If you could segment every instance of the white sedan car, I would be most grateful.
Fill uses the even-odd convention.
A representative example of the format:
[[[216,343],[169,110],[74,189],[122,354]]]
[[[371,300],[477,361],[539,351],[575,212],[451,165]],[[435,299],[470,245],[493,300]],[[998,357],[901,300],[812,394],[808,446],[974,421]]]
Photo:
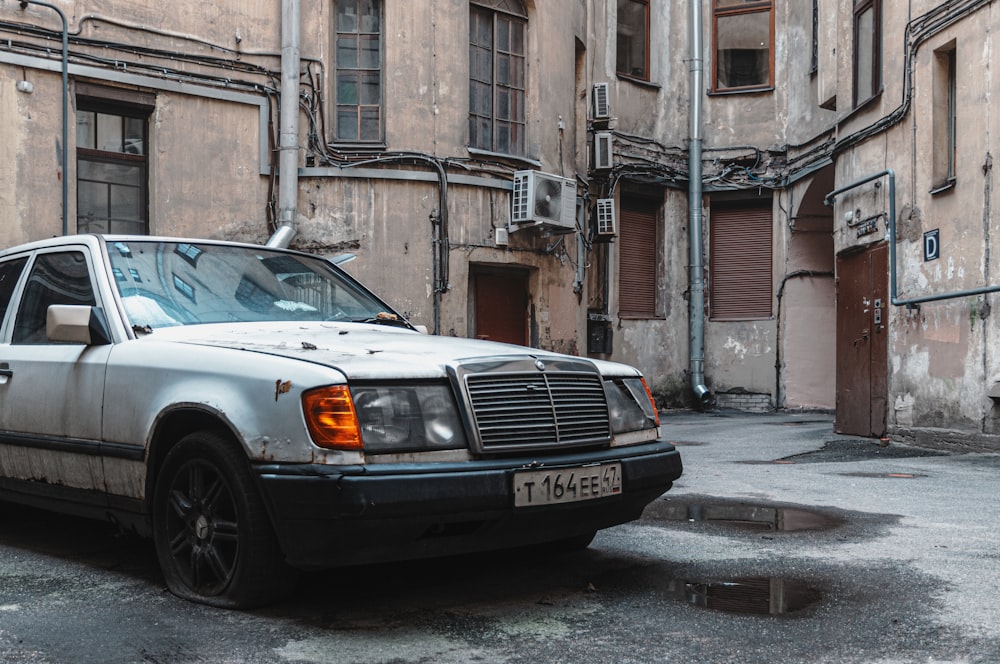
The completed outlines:
[[[293,571],[522,546],[586,547],[597,530],[635,519],[682,474],[681,459],[672,445],[659,440],[659,419],[645,382],[635,368],[498,343],[421,334],[386,304],[329,261],[298,252],[215,241],[94,235],[57,238],[0,251],[0,499],[110,520],[153,538],[167,587],[181,597],[216,606],[247,608],[279,599],[293,588]]]

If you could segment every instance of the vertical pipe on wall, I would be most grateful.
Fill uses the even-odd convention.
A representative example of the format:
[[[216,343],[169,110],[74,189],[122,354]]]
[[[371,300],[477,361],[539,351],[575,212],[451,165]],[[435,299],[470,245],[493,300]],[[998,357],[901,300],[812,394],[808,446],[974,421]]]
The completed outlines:
[[[697,406],[701,408],[711,408],[714,398],[704,383],[704,293],[702,219],[702,95],[703,84],[702,33],[702,0],[689,0],[690,65],[689,158],[689,231],[690,235],[689,318],[690,343],[689,348],[691,383]]]
[[[279,125],[278,170],[279,179],[278,194],[278,227],[266,244],[272,247],[287,247],[296,232],[298,185],[298,159],[300,56],[300,24],[301,0],[282,0],[280,112]]]

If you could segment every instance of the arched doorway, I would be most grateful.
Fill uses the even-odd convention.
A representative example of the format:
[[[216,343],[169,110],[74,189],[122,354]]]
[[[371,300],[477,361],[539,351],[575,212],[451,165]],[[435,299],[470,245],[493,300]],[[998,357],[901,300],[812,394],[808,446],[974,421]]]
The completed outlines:
[[[833,188],[833,169],[829,167],[815,174],[807,187],[797,209],[793,211],[788,248],[787,266],[779,290],[779,312],[781,327],[781,365],[783,389],[779,406],[789,409],[814,409],[833,410],[836,405],[836,325],[837,317],[832,210],[822,201]]]

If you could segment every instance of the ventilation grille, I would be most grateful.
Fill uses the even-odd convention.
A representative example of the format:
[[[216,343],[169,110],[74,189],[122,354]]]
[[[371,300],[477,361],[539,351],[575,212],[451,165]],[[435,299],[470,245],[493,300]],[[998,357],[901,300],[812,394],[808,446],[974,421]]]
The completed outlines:
[[[603,198],[596,201],[596,234],[600,236],[608,237],[616,235],[615,201],[611,198]]]
[[[609,413],[601,377],[593,374],[569,372],[558,374],[478,374],[467,377],[466,382],[480,441],[485,451],[494,451],[605,444],[610,441]]]
[[[609,87],[609,83],[603,82],[594,85],[593,90],[592,102],[593,106],[593,119],[597,121],[607,120],[610,118]]]
[[[594,140],[594,170],[611,170],[613,167],[614,154],[613,147],[613,134],[610,132],[596,132]]]
[[[532,194],[530,180],[525,176],[515,176],[512,197],[512,221],[515,223],[527,222],[531,220],[531,200]]]

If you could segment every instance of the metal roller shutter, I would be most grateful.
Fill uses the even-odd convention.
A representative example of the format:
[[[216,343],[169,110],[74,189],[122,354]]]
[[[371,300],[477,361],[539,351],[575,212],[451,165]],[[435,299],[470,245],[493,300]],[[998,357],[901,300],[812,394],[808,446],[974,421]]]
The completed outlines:
[[[656,244],[656,210],[648,208],[644,209],[629,209],[623,206],[620,215],[619,315],[623,318],[654,318],[656,314],[656,281],[657,267]]]
[[[773,288],[772,275],[772,213],[770,207],[712,209],[710,223],[710,284],[711,288],[710,309],[712,319],[722,321],[769,319],[772,315]]]

